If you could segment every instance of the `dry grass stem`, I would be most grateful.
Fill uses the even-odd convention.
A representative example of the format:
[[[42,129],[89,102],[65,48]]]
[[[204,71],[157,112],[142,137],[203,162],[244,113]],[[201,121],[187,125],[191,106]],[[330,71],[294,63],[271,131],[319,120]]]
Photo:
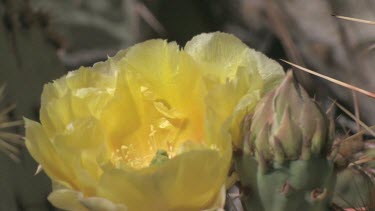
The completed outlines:
[[[364,128],[373,136],[375,137],[375,131],[373,130],[364,123],[354,115],[345,108],[340,104],[336,102],[334,103],[345,113],[351,118],[355,121],[356,121]]]
[[[332,82],[339,85],[358,92],[373,98],[375,98],[375,93],[362,89],[352,85],[346,83],[333,78],[327,76],[316,72],[312,70],[308,69],[298,65],[282,59],[279,59],[282,61],[296,68],[304,71]]]
[[[375,21],[371,21],[367,20],[354,18],[345,16],[335,15],[331,15],[337,18],[350,21],[362,23],[373,25],[375,25]]]

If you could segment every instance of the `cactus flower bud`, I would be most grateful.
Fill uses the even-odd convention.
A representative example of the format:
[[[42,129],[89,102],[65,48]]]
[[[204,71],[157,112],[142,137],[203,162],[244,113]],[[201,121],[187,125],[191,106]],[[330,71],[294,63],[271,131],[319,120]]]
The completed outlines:
[[[237,165],[242,183],[248,190],[250,194],[242,199],[247,210],[273,211],[292,210],[304,210],[313,211],[328,210],[335,179],[332,161],[327,159],[328,150],[331,146],[331,139],[328,133],[328,124],[326,116],[301,86],[294,82],[292,72],[289,72],[279,87],[265,95],[256,108],[249,131],[251,136],[244,143],[244,152],[241,158],[237,158]]]

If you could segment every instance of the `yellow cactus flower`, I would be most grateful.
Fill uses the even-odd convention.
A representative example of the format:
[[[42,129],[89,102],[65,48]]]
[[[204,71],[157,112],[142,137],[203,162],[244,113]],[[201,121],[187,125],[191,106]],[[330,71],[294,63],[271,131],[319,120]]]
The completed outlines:
[[[244,112],[251,111],[264,91],[271,88],[284,75],[281,67],[261,54],[250,49],[235,37],[224,33],[211,33],[195,36],[182,50],[175,42],[169,43],[162,40],[152,40],[141,43],[119,53],[108,61],[95,64],[92,68],[82,67],[51,83],[45,85],[41,100],[40,123],[26,119],[26,145],[31,154],[39,163],[53,182],[53,191],[48,198],[54,206],[67,210],[118,210],[141,211],[157,210],[194,211],[219,208],[223,206],[223,188],[227,175],[231,159],[232,145],[237,143],[238,124]]]

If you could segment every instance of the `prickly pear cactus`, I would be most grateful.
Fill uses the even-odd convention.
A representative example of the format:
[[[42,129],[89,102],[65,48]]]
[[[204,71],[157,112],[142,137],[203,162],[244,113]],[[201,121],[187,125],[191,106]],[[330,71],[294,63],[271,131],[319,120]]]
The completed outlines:
[[[12,112],[12,116],[19,120],[23,115],[36,118],[40,100],[40,95],[44,83],[58,77],[64,73],[64,69],[57,56],[56,51],[56,41],[52,35],[48,19],[43,13],[37,12],[32,10],[27,0],[0,0],[0,84],[6,84],[6,96],[2,102],[4,106],[15,103],[17,106]],[[25,149],[22,149],[21,163],[17,166],[6,154],[0,153],[0,210],[23,210],[27,211],[36,210],[41,211],[50,209],[46,197],[50,188],[47,178],[42,174],[34,176],[36,165],[34,161],[28,155]]]
[[[309,96],[302,87],[295,83],[291,72],[289,72],[284,80],[277,89],[267,94],[258,105],[252,118],[251,123],[245,119],[243,126],[244,132],[243,150],[239,153],[235,153],[236,167],[240,177],[240,181],[243,188],[243,196],[242,201],[246,211],[285,211],[295,210],[318,211],[330,210],[330,206],[335,182],[335,174],[333,162],[327,158],[332,141],[329,131],[329,125],[326,116]]]

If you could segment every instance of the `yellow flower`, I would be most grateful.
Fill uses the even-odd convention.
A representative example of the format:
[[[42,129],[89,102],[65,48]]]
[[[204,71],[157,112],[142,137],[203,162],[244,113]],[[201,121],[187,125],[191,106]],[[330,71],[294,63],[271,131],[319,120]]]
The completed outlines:
[[[284,75],[281,67],[261,54],[250,49],[235,37],[224,33],[212,33],[195,36],[182,51],[176,43],[168,43],[162,40],[150,40],[120,52],[114,57],[105,62],[97,63],[91,68],[82,67],[51,83],[45,85],[41,100],[40,123],[26,119],[26,145],[31,154],[40,164],[53,182],[53,190],[48,199],[57,207],[68,210],[118,210],[141,211],[157,210],[194,211],[216,208],[223,205],[223,185],[226,179],[231,158],[232,144],[236,145],[239,131],[238,126],[245,112],[251,111],[263,92],[272,87]]]

